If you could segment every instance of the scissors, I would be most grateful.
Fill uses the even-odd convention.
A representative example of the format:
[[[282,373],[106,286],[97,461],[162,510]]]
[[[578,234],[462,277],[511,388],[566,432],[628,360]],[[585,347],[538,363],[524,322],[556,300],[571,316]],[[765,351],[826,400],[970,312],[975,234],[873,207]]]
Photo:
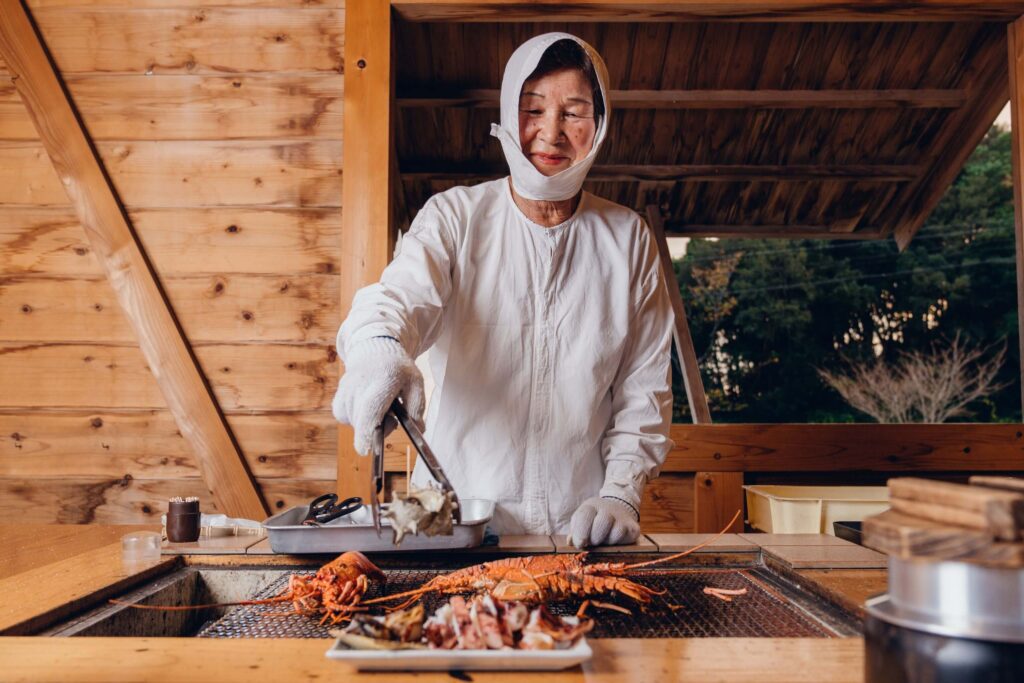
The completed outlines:
[[[363,504],[361,497],[351,497],[344,500],[339,504],[337,495],[333,493],[327,493],[316,498],[310,503],[307,515],[301,524],[313,526],[318,526],[343,516],[348,515],[362,508]]]

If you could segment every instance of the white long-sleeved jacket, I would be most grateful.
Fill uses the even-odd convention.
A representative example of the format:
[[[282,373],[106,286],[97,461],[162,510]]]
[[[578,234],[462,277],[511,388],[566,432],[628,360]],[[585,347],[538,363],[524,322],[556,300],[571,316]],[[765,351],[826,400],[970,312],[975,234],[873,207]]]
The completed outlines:
[[[336,341],[342,361],[353,346],[376,335],[396,337],[413,358],[429,350],[429,364],[436,384],[426,415],[428,440],[460,498],[486,498],[498,503],[492,526],[500,533],[566,533],[572,513],[584,499],[599,494],[620,497],[637,507],[647,478],[655,476],[672,444],[668,438],[672,400],[670,378],[671,310],[653,235],[636,212],[585,192],[573,217],[549,229],[531,222],[513,202],[508,177],[470,187],[457,187],[433,196],[418,214],[380,282],[359,290]],[[412,479],[421,484],[430,480],[429,472],[418,465]]]

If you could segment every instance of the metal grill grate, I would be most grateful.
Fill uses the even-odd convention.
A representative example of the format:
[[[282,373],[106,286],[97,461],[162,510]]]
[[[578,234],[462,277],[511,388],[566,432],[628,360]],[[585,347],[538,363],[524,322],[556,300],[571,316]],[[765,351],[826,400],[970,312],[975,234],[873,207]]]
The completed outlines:
[[[646,614],[635,609],[633,615],[598,609],[591,612],[597,623],[591,637],[655,638],[672,637],[833,637],[835,633],[757,577],[755,571],[743,569],[697,570],[687,569],[663,569],[632,573],[630,578],[649,587],[668,591]],[[272,616],[290,610],[290,602],[267,605],[237,607],[219,619],[204,626],[197,636],[224,638],[329,638],[329,626],[320,626],[315,618],[298,615]],[[394,593],[418,587],[443,571],[418,569],[384,570],[388,577],[387,592]],[[704,586],[732,589],[746,588],[748,593],[728,603],[702,593]],[[285,574],[254,598],[273,597],[285,589],[289,577]],[[574,614],[581,601],[573,600],[551,606],[553,612],[563,614]],[[423,601],[429,614],[447,599],[442,596],[426,596]],[[629,599],[604,597],[599,599],[634,608]],[[374,586],[366,599],[383,594],[381,587]],[[683,605],[683,609],[669,610],[666,605]]]

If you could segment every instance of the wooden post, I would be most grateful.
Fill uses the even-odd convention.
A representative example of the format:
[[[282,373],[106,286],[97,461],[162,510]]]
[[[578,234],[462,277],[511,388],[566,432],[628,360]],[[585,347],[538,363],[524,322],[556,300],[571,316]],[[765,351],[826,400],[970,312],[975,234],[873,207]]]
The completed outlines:
[[[684,306],[678,284],[675,280],[674,270],[660,211],[657,206],[648,205],[646,210],[648,222],[654,233],[658,246],[662,269],[667,284],[674,315],[674,328],[673,333],[677,354],[680,361],[688,403],[693,422],[699,424],[710,424],[712,421],[693,343],[688,325]]]
[[[654,205],[648,205],[646,211],[648,222],[654,232],[658,245],[663,272],[667,282],[675,320],[674,336],[677,354],[679,358],[692,419],[695,424],[710,424],[712,421],[681,294],[674,277],[674,271],[663,222],[659,209]],[[694,530],[699,533],[719,531],[743,504],[743,472],[696,472],[694,483]],[[741,531],[743,527],[743,520],[739,520],[728,530]]]
[[[743,472],[696,472],[694,487],[694,526],[697,533],[719,532],[733,516],[738,509],[742,509],[744,503]],[[743,521],[742,516],[726,530],[730,532],[743,532]]]
[[[391,228],[392,196],[391,164],[392,64],[390,0],[360,0],[346,3],[343,177],[343,209],[341,275],[341,318],[347,317],[353,297],[358,289],[379,279],[392,254],[394,238]],[[354,451],[352,427],[339,425],[337,492],[345,496],[357,495],[368,498],[371,461]]]
[[[1016,254],[1018,335],[1019,339],[1022,404],[1024,410],[1024,180],[1022,176],[1024,156],[1024,134],[1021,129],[1022,123],[1021,119],[1024,94],[1024,16],[1008,24],[1008,47],[1012,145],[1011,152],[1014,204]]]
[[[268,512],[242,455],[165,296],[113,186],[82,125],[68,95],[24,6],[17,0],[0,0],[0,55],[5,63],[89,240],[90,245],[102,265],[180,431],[193,450],[199,467],[219,509],[227,515],[263,520]]]

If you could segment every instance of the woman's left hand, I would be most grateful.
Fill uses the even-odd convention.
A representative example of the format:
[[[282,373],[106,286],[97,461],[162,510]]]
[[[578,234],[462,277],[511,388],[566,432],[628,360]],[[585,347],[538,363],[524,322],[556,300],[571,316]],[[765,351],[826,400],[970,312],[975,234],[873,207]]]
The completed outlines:
[[[570,522],[570,529],[573,544],[580,548],[598,545],[621,545],[635,542],[640,532],[638,514],[626,503],[613,498],[592,497],[583,502],[573,515]]]

